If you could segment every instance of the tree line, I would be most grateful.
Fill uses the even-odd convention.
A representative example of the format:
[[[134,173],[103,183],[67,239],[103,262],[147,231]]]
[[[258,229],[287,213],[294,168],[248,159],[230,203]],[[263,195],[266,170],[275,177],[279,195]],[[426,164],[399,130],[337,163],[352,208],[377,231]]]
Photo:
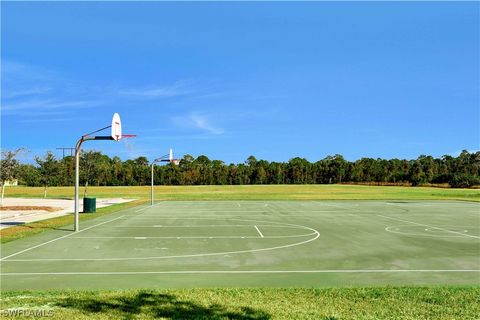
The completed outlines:
[[[299,157],[293,158],[286,162],[271,162],[250,156],[244,163],[234,164],[227,164],[220,160],[211,160],[206,156],[202,155],[196,158],[186,154],[178,164],[154,165],[154,185],[233,185],[256,184],[321,184],[354,183],[406,184],[415,186],[429,184],[448,184],[452,187],[469,187],[480,184],[480,152],[463,151],[458,157],[446,155],[439,158],[423,155],[414,160],[396,159],[362,158],[355,161],[348,161],[341,155],[328,156],[314,163]],[[123,161],[118,157],[111,158],[97,151],[86,151],[81,153],[80,162],[80,181],[81,185],[100,186],[138,186],[150,184],[150,161],[144,157]],[[44,156],[35,158],[35,164],[24,164],[19,162],[6,151],[2,153],[2,180],[18,179],[19,184],[31,186],[69,186],[74,184],[74,158],[69,156],[58,160],[52,152],[47,152]],[[7,173],[3,168],[8,168]]]

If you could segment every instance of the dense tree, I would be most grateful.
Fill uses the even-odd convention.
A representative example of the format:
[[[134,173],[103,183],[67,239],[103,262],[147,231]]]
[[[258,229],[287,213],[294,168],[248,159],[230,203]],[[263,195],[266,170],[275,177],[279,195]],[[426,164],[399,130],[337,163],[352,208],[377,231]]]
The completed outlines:
[[[15,150],[5,150],[1,152],[0,167],[0,175],[1,193],[0,206],[2,206],[4,197],[5,185],[7,181],[13,182],[16,178],[18,173],[19,163],[16,157],[20,152],[25,150],[24,148],[20,148]]]
[[[47,196],[47,190],[48,186],[59,185],[62,170],[60,170],[60,165],[52,152],[48,151],[44,157],[35,157],[35,160],[39,167],[39,175],[42,186],[44,186],[44,198],[48,197]]]
[[[20,164],[18,170],[18,182],[20,185],[35,186],[41,186],[41,179],[39,169],[33,165],[29,164]],[[70,185],[70,183],[64,183],[61,185]]]
[[[211,160],[203,155],[196,158],[186,154],[181,160],[178,166],[171,163],[154,166],[154,184],[159,185],[203,185],[216,184],[220,185],[265,184],[324,184],[337,183],[400,184],[422,185],[427,184],[449,184],[453,187],[469,187],[480,184],[480,152],[472,153],[464,151],[457,157],[446,155],[440,158],[423,155],[414,160],[362,158],[351,163],[339,155],[328,156],[314,163],[299,157],[292,158],[287,162],[270,162],[249,156],[244,163],[234,164],[227,164],[219,160]],[[81,183],[87,185],[148,185],[150,181],[150,170],[148,158],[144,157],[123,161],[117,157],[111,158],[96,151],[82,152],[80,171]],[[57,161],[51,152],[42,159],[38,159],[37,166],[23,164],[19,166],[18,180],[27,185],[73,185],[74,160],[71,156]]]

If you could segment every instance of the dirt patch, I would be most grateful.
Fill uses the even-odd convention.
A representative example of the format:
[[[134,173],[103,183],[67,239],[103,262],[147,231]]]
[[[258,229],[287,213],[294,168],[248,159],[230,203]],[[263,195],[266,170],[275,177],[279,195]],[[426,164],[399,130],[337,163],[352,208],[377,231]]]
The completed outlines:
[[[40,210],[49,212],[53,212],[62,210],[64,209],[59,207],[41,206],[0,206],[0,211],[24,211]]]

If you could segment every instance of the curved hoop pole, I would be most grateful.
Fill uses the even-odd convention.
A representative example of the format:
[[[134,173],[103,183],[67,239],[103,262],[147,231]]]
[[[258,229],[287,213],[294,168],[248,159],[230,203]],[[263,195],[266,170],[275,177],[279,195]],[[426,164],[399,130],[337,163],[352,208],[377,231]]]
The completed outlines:
[[[74,207],[74,231],[77,232],[79,231],[79,166],[81,146],[84,141],[91,140],[114,140],[113,136],[90,136],[90,134],[86,134],[88,135],[84,135],[77,141],[75,149],[75,184]],[[131,138],[136,137],[136,135],[130,134],[122,135],[122,138]],[[103,128],[92,133],[94,133],[105,129],[109,127],[107,127]],[[152,171],[153,173],[153,166]]]
[[[82,145],[84,141],[91,140],[95,140],[95,137],[83,136],[77,141],[75,149],[75,184],[74,207],[74,230],[75,232],[79,231],[79,165],[81,146]]]

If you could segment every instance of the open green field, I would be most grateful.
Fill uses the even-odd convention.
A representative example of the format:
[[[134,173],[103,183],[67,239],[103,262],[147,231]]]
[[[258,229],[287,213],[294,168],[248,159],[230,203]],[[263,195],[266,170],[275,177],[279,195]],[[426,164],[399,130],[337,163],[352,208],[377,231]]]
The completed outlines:
[[[355,185],[240,185],[236,186],[155,186],[155,196],[157,200],[350,200],[459,200],[480,201],[480,189],[459,189],[424,187],[365,186]],[[99,198],[110,197],[150,198],[150,186],[141,186],[139,187],[88,187],[88,194]],[[6,197],[43,197],[43,187],[7,187],[6,192]],[[50,187],[48,191],[48,197],[55,198],[73,198],[74,191],[73,187]]]

